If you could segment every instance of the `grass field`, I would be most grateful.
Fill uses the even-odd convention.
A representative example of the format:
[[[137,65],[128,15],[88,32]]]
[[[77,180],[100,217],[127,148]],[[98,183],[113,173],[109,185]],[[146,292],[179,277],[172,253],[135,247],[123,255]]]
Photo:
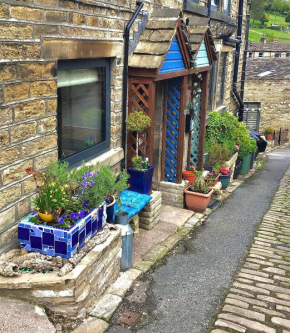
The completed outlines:
[[[273,37],[278,39],[279,42],[286,43],[290,43],[290,27],[288,32],[284,32],[273,30],[269,28],[265,27],[266,28],[260,28],[260,22],[258,21],[253,22],[252,18],[250,21],[249,41],[260,41],[262,34],[266,34],[269,36],[267,40],[268,41],[272,41]],[[280,15],[276,15],[273,13],[269,13],[270,22],[267,22],[268,27],[271,23],[275,23],[282,27],[287,27],[290,23],[285,22],[285,17]],[[287,38],[285,39],[282,38]]]

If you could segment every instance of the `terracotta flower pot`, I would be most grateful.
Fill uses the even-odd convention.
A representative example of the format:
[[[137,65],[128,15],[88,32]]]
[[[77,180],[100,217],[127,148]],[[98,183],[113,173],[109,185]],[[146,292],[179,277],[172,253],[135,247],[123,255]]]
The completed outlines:
[[[209,186],[214,187],[217,183],[219,180],[220,175],[218,174],[216,178],[215,179],[211,179],[207,178],[206,180],[209,185]]]
[[[194,182],[196,178],[196,175],[194,171],[182,171],[182,175],[184,179],[188,181],[191,186]]]
[[[185,199],[186,205],[188,209],[197,212],[203,212],[207,207],[210,202],[212,194],[213,194],[213,190],[206,194],[191,191],[190,192],[189,187],[185,189]]]
[[[266,134],[266,139],[269,140],[273,140],[274,139],[274,135],[272,134]]]

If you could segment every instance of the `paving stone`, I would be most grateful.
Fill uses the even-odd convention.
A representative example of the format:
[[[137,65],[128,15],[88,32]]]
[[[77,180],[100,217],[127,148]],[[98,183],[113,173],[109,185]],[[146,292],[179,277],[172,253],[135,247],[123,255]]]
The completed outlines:
[[[254,298],[254,295],[251,294],[241,289],[235,288],[231,288],[230,291],[231,292],[239,294],[246,295],[246,296]]]
[[[7,333],[54,333],[56,330],[52,323],[49,321],[43,308],[19,300],[11,299],[0,297],[0,332]]]
[[[290,320],[287,320],[283,318],[276,317],[272,317],[271,320],[271,322],[277,325],[284,327],[288,329],[290,328]]]
[[[176,245],[179,241],[183,239],[183,237],[178,233],[176,233],[168,237],[162,242],[159,244],[165,246],[169,249],[171,249],[176,246]]]
[[[250,319],[253,319],[261,321],[265,321],[265,315],[254,311],[248,310],[233,306],[229,305],[225,305],[222,310],[222,311],[226,312],[230,312],[242,316],[246,317]]]
[[[256,293],[262,293],[260,294],[270,295],[270,291],[265,289],[260,288],[245,284],[234,282],[233,285],[235,287],[243,289],[250,290]]]
[[[268,268],[264,268],[263,271],[267,272],[281,275],[285,276],[285,270],[279,269],[280,268],[270,267],[266,267]]]
[[[289,312],[290,314],[290,307],[288,307],[280,305],[276,305],[276,309],[282,311]]]
[[[245,308],[245,309],[249,308],[249,304],[246,303],[240,300],[229,298],[229,296],[225,299],[225,303],[233,305],[238,307]]]
[[[242,333],[246,332],[246,328],[241,326],[237,324],[231,323],[231,322],[220,319],[218,319],[215,323],[216,326],[224,327],[232,329],[236,330],[234,331],[242,332]]]
[[[253,286],[254,282],[254,281],[243,278],[238,277],[236,281],[243,283],[250,284],[252,284]]]
[[[240,300],[247,303],[256,305],[261,306],[267,307],[267,303],[265,302],[254,299],[248,298],[244,296],[241,296],[233,294],[228,294],[227,297],[232,298],[236,298],[234,299]]]
[[[261,288],[275,292],[281,293],[288,294],[290,295],[290,289],[279,287],[274,285],[270,285],[261,283],[257,283],[257,287]]]
[[[255,269],[259,269],[260,267],[260,265],[259,264],[255,264],[248,262],[247,261],[244,265],[245,268]]]
[[[141,261],[137,262],[134,266],[134,268],[136,268],[138,270],[143,271],[141,272],[145,273],[151,269],[154,265],[154,262],[150,261]]]
[[[271,262],[266,261],[252,258],[247,258],[247,262],[251,262],[259,264],[265,266],[273,266],[275,265]]]
[[[257,295],[257,298],[261,300],[266,300],[264,301],[270,302],[274,304],[278,304],[288,306],[290,307],[290,302],[284,301],[286,300],[281,300],[273,297],[262,295]]]
[[[145,303],[147,297],[148,283],[140,281],[136,282],[132,289],[133,289],[131,294],[125,298],[131,303],[135,303],[140,304]]]
[[[221,329],[215,329],[210,332],[212,333],[227,333],[229,332]]]
[[[154,246],[141,258],[145,261],[149,261],[156,262],[162,258],[166,255],[169,249],[166,247],[158,244]]]
[[[270,279],[261,277],[262,276],[257,276],[250,274],[243,273],[239,273],[238,276],[248,279],[250,279],[261,282],[270,283],[274,283],[274,281]],[[259,273],[258,271],[257,273]]]
[[[277,311],[272,310],[263,308],[257,306],[253,306],[253,310],[254,309],[258,311],[262,312],[271,316],[280,316],[284,318],[287,317],[284,314],[280,313]]]
[[[122,299],[120,296],[108,294],[105,294],[97,303],[94,307],[90,315],[96,317],[107,320],[109,320],[115,311],[122,301]]]
[[[106,321],[99,319],[93,318],[89,318],[89,319],[85,321],[79,326],[74,330],[70,333],[102,333],[106,331],[108,329],[109,325]]]
[[[111,284],[107,291],[109,294],[116,295],[122,297],[123,297],[130,287],[133,285],[134,281],[128,278],[128,277],[121,274],[113,284]]]
[[[290,301],[290,296],[288,295],[287,295],[280,293],[276,293],[277,297],[278,297],[284,300],[289,301]]]
[[[265,325],[251,320],[240,317],[230,314],[225,314],[223,313],[219,315],[218,316],[219,319],[223,319],[236,323],[256,331],[264,333],[276,333],[276,330]]]

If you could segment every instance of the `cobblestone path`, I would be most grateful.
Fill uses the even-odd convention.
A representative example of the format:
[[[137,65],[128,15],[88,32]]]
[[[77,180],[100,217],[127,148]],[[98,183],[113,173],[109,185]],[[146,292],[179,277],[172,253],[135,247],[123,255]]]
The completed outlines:
[[[225,300],[220,314],[218,315],[211,333],[240,332],[290,333],[290,167],[282,179],[278,190],[274,198],[269,210],[265,215],[262,222],[257,231],[251,248],[244,264],[236,276]]]

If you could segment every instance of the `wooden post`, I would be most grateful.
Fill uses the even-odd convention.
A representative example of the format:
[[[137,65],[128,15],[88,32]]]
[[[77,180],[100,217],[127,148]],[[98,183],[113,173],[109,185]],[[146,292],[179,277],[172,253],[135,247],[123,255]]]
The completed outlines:
[[[184,111],[186,107],[187,89],[187,76],[183,76],[185,77],[182,77],[181,88],[181,97],[179,115],[179,135],[178,150],[178,154],[177,175],[177,182],[179,185],[182,181],[183,156],[184,152],[184,147],[185,127],[185,120]]]
[[[208,96],[208,81],[209,73],[208,71],[201,74],[203,75],[202,86],[202,93],[201,110],[200,131],[199,149],[198,160],[198,170],[202,171],[203,167],[203,160],[204,148],[205,136],[206,116],[206,112]]]

